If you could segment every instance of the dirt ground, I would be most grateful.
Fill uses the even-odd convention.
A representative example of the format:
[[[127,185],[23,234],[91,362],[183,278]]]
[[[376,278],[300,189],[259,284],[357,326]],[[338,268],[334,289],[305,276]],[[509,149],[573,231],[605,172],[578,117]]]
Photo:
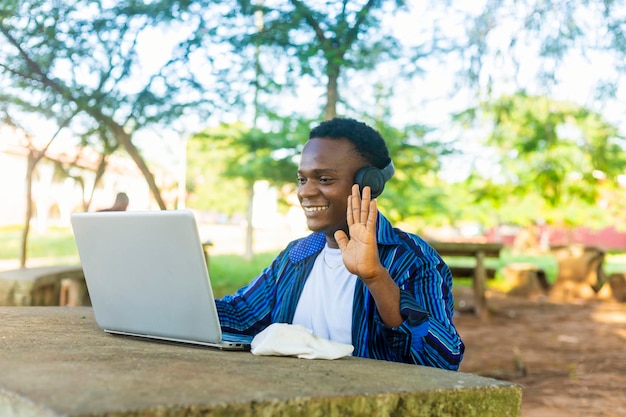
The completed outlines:
[[[488,294],[489,317],[482,320],[467,312],[460,312],[454,321],[467,348],[460,371],[506,380],[522,386],[522,417],[626,416],[626,304],[606,301],[563,303],[555,303],[544,299],[528,299],[508,296],[491,290]]]

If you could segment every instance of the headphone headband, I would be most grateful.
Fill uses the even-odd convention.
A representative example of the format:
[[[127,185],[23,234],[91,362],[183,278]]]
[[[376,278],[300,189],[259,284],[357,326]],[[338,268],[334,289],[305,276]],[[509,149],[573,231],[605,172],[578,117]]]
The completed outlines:
[[[390,161],[388,165],[384,167],[381,171],[382,171],[385,182],[389,181],[393,176],[395,172],[395,168],[393,162],[394,161]]]

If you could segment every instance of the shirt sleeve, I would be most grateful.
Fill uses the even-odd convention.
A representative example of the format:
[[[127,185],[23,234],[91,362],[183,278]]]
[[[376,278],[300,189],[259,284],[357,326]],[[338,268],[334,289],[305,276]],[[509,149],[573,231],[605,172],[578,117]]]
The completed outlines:
[[[401,289],[400,309],[404,322],[399,326],[393,328],[385,325],[376,313],[376,324],[381,327],[386,340],[393,352],[394,356],[405,362],[451,370],[458,370],[464,351],[464,345],[452,321],[453,311],[453,300],[451,292],[452,277],[447,266],[440,259],[434,263],[428,263],[411,268],[406,273],[406,279],[397,282]],[[436,254],[435,259],[440,258]]]
[[[272,265],[264,269],[252,282],[235,293],[216,300],[216,305],[221,325],[222,331],[237,334],[255,335],[271,324],[271,317],[275,302],[276,281],[275,268],[282,258],[282,253],[273,261]]]

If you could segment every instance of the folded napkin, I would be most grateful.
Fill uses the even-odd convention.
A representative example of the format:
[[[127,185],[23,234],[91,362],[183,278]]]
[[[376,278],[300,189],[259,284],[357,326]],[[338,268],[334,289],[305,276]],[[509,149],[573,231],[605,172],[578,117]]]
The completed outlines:
[[[352,345],[336,342],[313,335],[312,331],[300,325],[293,325],[285,323],[274,323],[255,336],[251,343],[251,353],[255,355],[288,356],[293,356],[306,359],[337,359],[342,357],[351,355],[354,349]]]

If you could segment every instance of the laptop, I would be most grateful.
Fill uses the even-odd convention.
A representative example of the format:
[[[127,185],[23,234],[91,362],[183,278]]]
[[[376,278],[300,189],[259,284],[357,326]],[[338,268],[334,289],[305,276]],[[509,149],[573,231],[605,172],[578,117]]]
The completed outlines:
[[[249,350],[252,336],[226,335],[222,333],[207,268],[207,264],[193,213],[187,210],[169,211],[132,211],[73,213],[70,218],[88,290],[97,324],[107,333],[236,350]]]

